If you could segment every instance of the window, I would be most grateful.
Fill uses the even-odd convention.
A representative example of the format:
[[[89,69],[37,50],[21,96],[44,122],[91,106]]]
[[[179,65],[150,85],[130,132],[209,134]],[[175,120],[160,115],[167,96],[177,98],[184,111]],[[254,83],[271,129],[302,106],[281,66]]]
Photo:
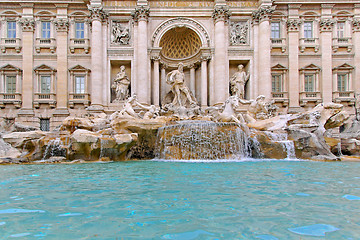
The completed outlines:
[[[5,84],[6,86],[6,93],[16,93],[16,76],[6,76]]]
[[[50,93],[51,91],[51,76],[46,75],[42,75],[41,77],[40,75],[40,89],[41,93]]]
[[[345,22],[338,22],[337,25],[337,37],[340,38],[344,38],[345,36]]]
[[[313,74],[305,74],[305,81],[304,88],[305,92],[315,92],[315,75]]]
[[[337,88],[339,92],[343,92],[348,91],[349,87],[348,89],[349,83],[349,75],[347,74],[338,74],[337,77]]]
[[[16,38],[16,22],[14,21],[8,21],[7,24],[7,38]]]
[[[313,23],[308,21],[306,22],[304,22],[304,38],[313,38]]]
[[[280,37],[280,22],[272,22],[271,25],[271,38],[275,39],[279,39]]]
[[[45,131],[50,131],[50,119],[40,119],[40,130]]]
[[[49,39],[50,37],[50,22],[41,22],[41,37],[44,39]]]
[[[81,94],[85,93],[85,76],[75,76],[75,84],[74,89],[76,94]]]
[[[273,74],[272,77],[272,92],[283,92],[283,86],[282,75],[278,74]]]
[[[84,22],[76,22],[75,25],[75,38],[78,39],[84,39]]]

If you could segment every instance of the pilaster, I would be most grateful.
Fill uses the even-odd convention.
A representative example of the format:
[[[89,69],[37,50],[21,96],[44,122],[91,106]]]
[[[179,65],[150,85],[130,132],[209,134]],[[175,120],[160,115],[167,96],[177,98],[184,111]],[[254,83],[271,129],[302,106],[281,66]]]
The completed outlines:
[[[22,28],[22,38],[23,50],[22,54],[23,68],[22,94],[22,110],[24,110],[20,112],[26,112],[26,115],[29,116],[34,114],[33,109],[33,91],[34,87],[33,82],[33,52],[34,38],[35,22],[32,16],[28,16],[25,18],[21,18],[19,22]],[[23,8],[24,12],[31,9],[28,9]]]
[[[259,50],[258,55],[259,53],[258,59],[259,63],[258,68],[258,73],[259,85],[259,89],[258,94],[263,95],[267,98],[271,98],[271,54],[270,33],[271,33],[270,28],[270,22],[271,16],[275,9],[275,6],[265,5],[267,6],[262,6],[256,11],[252,13],[253,21],[259,23]]]
[[[230,14],[229,8],[225,5],[221,4],[216,4],[212,16],[215,24],[214,55],[215,66],[214,67],[214,86],[213,103],[216,104],[225,102],[229,95],[228,72],[228,43],[227,39],[225,26],[228,21]]]
[[[160,56],[154,56],[152,57],[153,65],[153,78],[152,95],[152,104],[159,106],[160,101]]]
[[[360,45],[358,44],[354,44],[354,55],[355,71],[355,75],[353,79],[355,79],[354,84],[355,94],[360,94]],[[353,37],[353,42],[355,43],[359,43],[360,41],[360,18],[354,18],[352,23]],[[359,5],[359,11],[360,9],[360,3]]]
[[[322,16],[319,24],[320,28],[321,48],[322,53],[321,56],[322,70],[321,75],[322,75],[321,79],[322,97],[324,103],[332,102],[333,88],[332,62],[332,33],[334,24],[334,20],[330,18],[333,4],[322,4]]]
[[[103,111],[103,93],[102,88],[104,87],[103,82],[103,44],[102,39],[103,35],[102,30],[102,23],[107,17],[107,15],[102,8],[101,4],[96,3],[88,6],[91,15],[90,18],[92,26],[91,39],[91,67],[92,71],[91,76],[91,105],[88,109],[91,111]]]
[[[68,43],[67,45],[69,23],[67,18],[58,18],[53,22],[56,28],[57,34],[56,33],[57,39],[56,38],[57,48],[57,74],[56,89],[57,111],[59,110],[62,112],[67,112],[68,94],[68,66],[67,55]],[[66,12],[66,7],[65,10]]]
[[[289,112],[293,112],[298,110],[300,106],[299,105],[300,88],[299,71],[299,30],[301,22],[298,18],[294,18],[287,21],[288,40],[289,52],[289,76],[288,81],[292,81],[287,84],[288,88],[289,95]]]
[[[136,70],[136,93],[138,97],[139,102],[143,103],[150,104],[151,100],[151,88],[149,74],[149,64],[148,45],[147,24],[150,10],[147,5],[138,5],[132,14],[133,21],[137,25],[137,29],[134,44],[137,50],[136,52],[135,61],[137,65]]]

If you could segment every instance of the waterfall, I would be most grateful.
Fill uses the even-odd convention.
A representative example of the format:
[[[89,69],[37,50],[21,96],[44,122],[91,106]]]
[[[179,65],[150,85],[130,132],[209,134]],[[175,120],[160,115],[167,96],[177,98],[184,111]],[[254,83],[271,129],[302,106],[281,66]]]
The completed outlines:
[[[287,140],[288,135],[286,134],[288,133],[275,133],[267,131],[265,131],[266,135],[273,141],[279,143],[283,146],[283,148],[287,153],[287,158],[285,159],[296,159],[295,148],[294,142],[290,140]]]
[[[66,150],[64,147],[63,143],[60,138],[56,138],[49,141],[46,147],[42,160],[48,159],[55,156],[62,156],[66,157]]]
[[[182,121],[176,124],[160,128],[158,132],[157,151],[157,158],[164,159],[182,159],[186,160],[193,159],[236,159],[247,158],[250,156],[249,151],[249,142],[247,137],[237,123],[218,123],[207,121]]]

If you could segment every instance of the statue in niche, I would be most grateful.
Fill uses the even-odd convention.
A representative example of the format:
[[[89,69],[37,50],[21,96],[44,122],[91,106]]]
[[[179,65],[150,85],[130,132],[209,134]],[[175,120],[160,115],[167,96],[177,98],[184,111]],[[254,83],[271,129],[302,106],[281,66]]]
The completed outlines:
[[[230,81],[232,96],[236,96],[241,99],[244,99],[245,97],[245,85],[249,79],[250,75],[249,73],[245,72],[244,67],[241,63],[239,66],[238,64],[238,71],[234,73],[232,77],[231,76]]]
[[[113,38],[112,42],[117,44],[124,45],[128,45],[130,40],[129,29],[128,27],[122,27],[120,23],[114,22],[113,21],[112,32]]]
[[[114,89],[116,94],[115,100],[112,102],[117,103],[126,99],[128,99],[127,98],[129,94],[129,89],[130,81],[125,71],[125,66],[121,66],[120,69],[121,70],[117,73],[116,77],[112,86],[112,89]]]
[[[246,22],[239,22],[235,23],[232,23],[230,27],[230,44],[232,45],[236,45],[247,44],[248,34],[248,26]]]
[[[171,85],[172,85],[171,90],[165,97],[164,103],[169,105],[169,102],[172,106],[181,107],[193,107],[197,105],[197,102],[195,98],[191,93],[189,89],[185,84],[184,82],[185,80],[185,76],[183,70],[183,63],[179,63],[178,65],[178,69],[172,71],[167,74],[166,78],[166,82]]]

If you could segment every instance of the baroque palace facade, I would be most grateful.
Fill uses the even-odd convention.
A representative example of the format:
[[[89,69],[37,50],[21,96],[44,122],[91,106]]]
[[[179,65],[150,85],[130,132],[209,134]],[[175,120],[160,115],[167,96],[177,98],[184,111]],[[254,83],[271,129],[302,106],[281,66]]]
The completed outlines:
[[[118,97],[117,81],[121,67],[129,82],[126,86],[129,95],[137,95],[138,102],[159,106],[171,87],[166,81],[166,74],[177,67],[179,62],[184,63],[185,83],[202,107],[211,106],[222,103],[232,94],[229,79],[238,69],[238,65],[243,65],[249,77],[244,87],[246,99],[253,99],[262,94],[268,99],[273,99],[283,113],[303,111],[322,102],[335,102],[343,104],[350,112],[354,113],[355,101],[360,91],[360,0],[201,0],[167,1],[153,0],[0,0],[0,75],[0,113],[3,118],[41,127],[45,130],[56,127],[66,116],[82,116],[89,112],[100,112],[111,113],[121,108],[123,103]]]

